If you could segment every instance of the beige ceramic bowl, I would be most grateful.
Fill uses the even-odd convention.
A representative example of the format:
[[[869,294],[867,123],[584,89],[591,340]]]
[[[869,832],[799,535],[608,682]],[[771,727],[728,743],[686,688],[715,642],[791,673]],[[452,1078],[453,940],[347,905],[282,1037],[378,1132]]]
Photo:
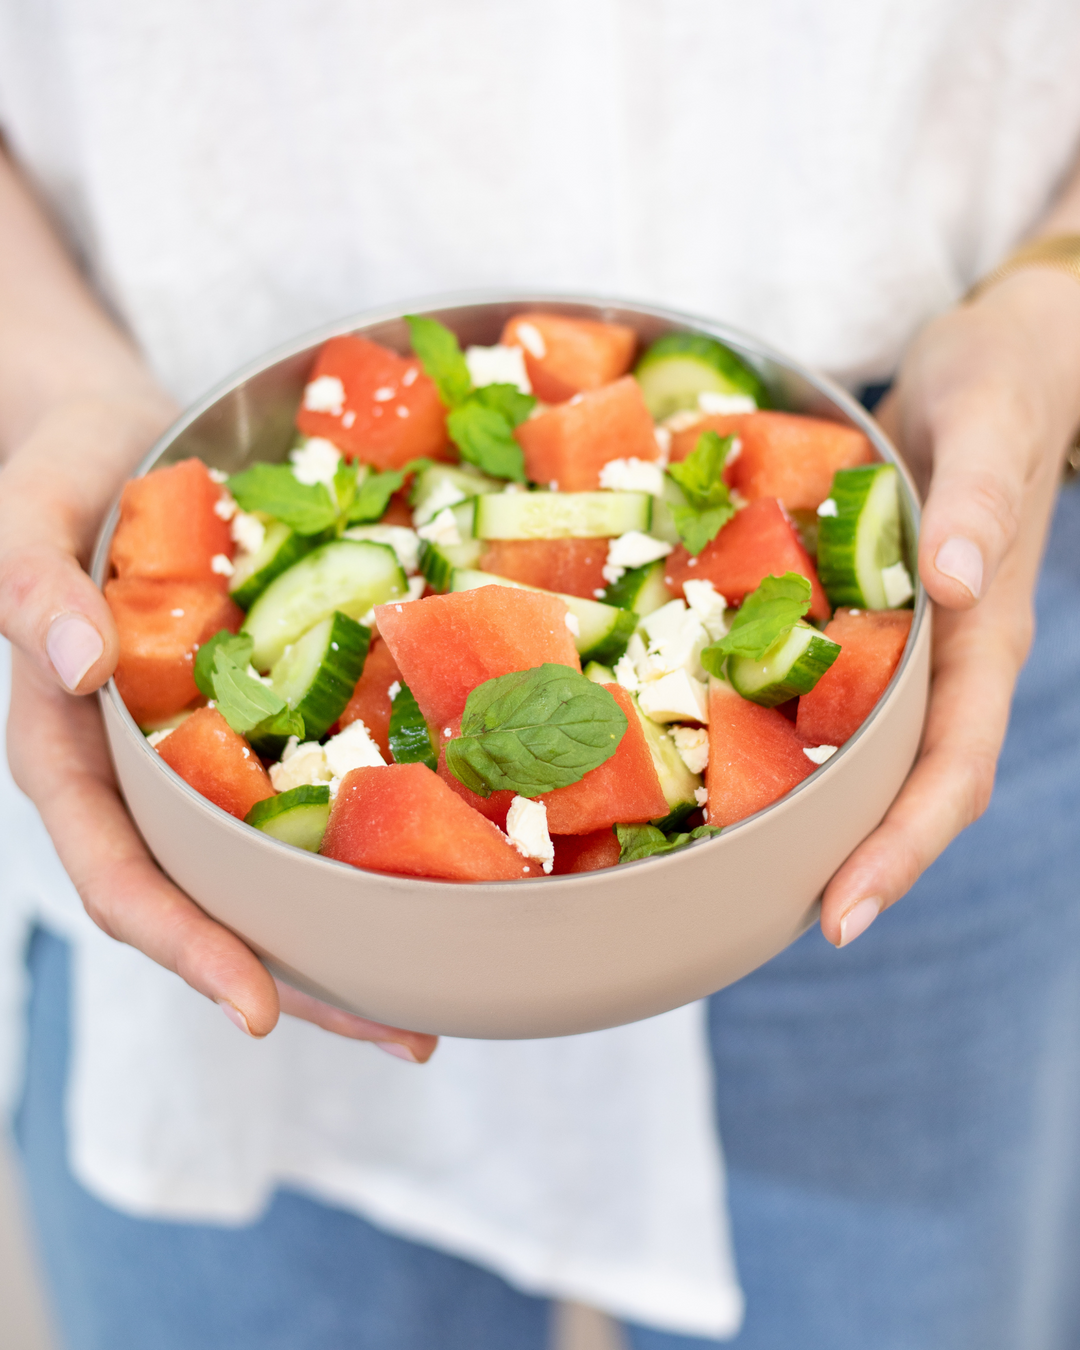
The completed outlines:
[[[920,740],[928,689],[930,623],[926,599],[920,587],[909,642],[897,672],[874,714],[838,753],[777,804],[704,842],[672,855],[599,872],[515,883],[453,884],[365,872],[288,846],[235,820],[191,789],[150,748],[110,682],[99,698],[124,800],[149,847],[165,872],[209,913],[241,936],[275,972],[303,990],[367,1017],[417,1030],[464,1037],[528,1039],[589,1031],[648,1017],[709,994],[771,959],[813,922],[822,888],[841,863],[881,819],[910,770]],[[316,352],[327,337],[352,330],[405,352],[409,338],[399,310],[351,318],[291,344],[243,370],[187,413],[149,453],[140,471],[196,455],[212,466],[233,473],[255,460],[282,460],[292,440],[294,414]],[[463,343],[493,344],[511,313],[538,308],[631,324],[645,343],[673,328],[706,332],[724,341],[759,370],[780,407],[824,416],[865,430],[884,461],[896,455],[871,418],[838,387],[737,332],[692,316],[620,303],[529,296],[436,302],[421,307],[456,330]],[[916,535],[919,506],[901,464],[909,553]],[[116,510],[102,532],[94,560],[94,580],[104,581]]]

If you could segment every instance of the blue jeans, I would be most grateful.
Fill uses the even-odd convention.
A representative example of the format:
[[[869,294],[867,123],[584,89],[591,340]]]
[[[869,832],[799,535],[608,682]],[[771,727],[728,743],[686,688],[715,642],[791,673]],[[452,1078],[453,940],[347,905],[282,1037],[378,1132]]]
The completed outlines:
[[[905,899],[848,950],[837,953],[814,930],[760,971],[711,999],[711,1024],[737,1256],[748,1303],[747,1322],[729,1350],[1076,1350],[1080,1335],[1080,488],[1063,493],[1039,590],[1039,640],[1021,679],[992,809],[954,844]],[[130,1220],[82,1192],[65,1168],[61,1121],[67,1014],[63,945],[39,934],[30,953],[35,976],[29,1080],[18,1126],[36,1219],[61,1323],[71,1350],[345,1350],[528,1350],[546,1343],[548,1307],[464,1262],[381,1233],[357,1218],[283,1190],[261,1222],[240,1230]],[[632,1350],[690,1350],[713,1343],[629,1326]]]

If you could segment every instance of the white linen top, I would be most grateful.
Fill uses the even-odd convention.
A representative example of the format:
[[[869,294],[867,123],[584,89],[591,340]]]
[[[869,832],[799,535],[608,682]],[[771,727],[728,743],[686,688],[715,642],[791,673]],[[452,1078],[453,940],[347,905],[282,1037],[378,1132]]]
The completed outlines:
[[[91,275],[171,391],[188,401],[257,353],[336,316],[420,294],[487,287],[578,291],[666,303],[733,322],[851,384],[888,376],[912,331],[1000,258],[1042,210],[1080,141],[1080,9],[1075,0],[462,0],[321,0],[187,0],[0,0],[0,128],[35,177]],[[74,1055],[69,1096],[70,1152],[78,1177],[102,1197],[133,1212],[242,1222],[257,1213],[279,1181],[298,1184],[401,1232],[483,1262],[530,1290],[573,1296],[626,1316],[696,1335],[733,1335],[742,1309],[729,1246],[700,1006],[599,1035],[519,1045],[448,1041],[422,1071],[287,1019],[265,1044],[248,1043],[179,980],[93,930],[24,802],[0,780],[0,945],[0,1014],[11,1031],[18,992],[16,955],[27,918],[37,912],[75,941]]]

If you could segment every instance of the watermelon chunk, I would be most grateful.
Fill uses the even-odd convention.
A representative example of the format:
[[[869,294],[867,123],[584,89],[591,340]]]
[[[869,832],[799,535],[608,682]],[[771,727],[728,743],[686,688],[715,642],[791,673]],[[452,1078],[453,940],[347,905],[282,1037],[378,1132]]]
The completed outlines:
[[[229,523],[214,512],[222,497],[222,488],[212,480],[203,461],[192,458],[129,481],[123,489],[120,505],[120,518],[111,544],[111,561],[118,577],[206,583],[226,592],[228,577],[214,570],[211,559],[220,554],[231,560],[234,550]]]
[[[709,760],[705,775],[708,794],[707,823],[725,828],[775,802],[818,767],[803,753],[806,743],[789,720],[777,709],[765,708],[742,698],[723,681],[710,680],[709,703]]]
[[[120,654],[115,676],[118,691],[135,721],[143,724],[171,716],[191,703],[199,695],[194,679],[194,655],[198,647],[222,627],[237,633],[245,614],[214,584],[158,581],[132,577],[112,579],[103,588],[119,632]]]
[[[557,405],[526,421],[514,432],[524,452],[527,476],[535,482],[567,492],[596,490],[600,485],[600,471],[612,459],[635,457],[642,460],[655,460],[661,456],[651,417],[637,381],[629,375],[601,388],[585,392],[568,403]]]
[[[353,334],[328,339],[315,361],[296,420],[299,430],[307,435],[330,439],[345,455],[383,469],[399,468],[412,458],[423,457],[453,459],[446,429],[446,415],[433,382],[424,374],[417,359],[403,357],[389,349]]]
[[[371,870],[454,881],[509,881],[543,874],[539,865],[524,858],[506,840],[499,830],[456,796],[438,776],[420,762],[354,770],[345,776],[335,800],[321,848],[322,855]]]
[[[520,346],[524,352],[526,369],[534,392],[544,403],[560,403],[585,390],[598,388],[623,376],[630,369],[637,344],[636,332],[629,326],[541,313],[527,312],[515,316],[505,325],[500,341],[505,346]]]
[[[190,785],[217,806],[241,820],[257,802],[276,795],[267,772],[246,739],[234,731],[216,708],[205,707],[197,710],[159,744],[158,751],[162,759]]]
[[[813,562],[800,541],[797,531],[776,499],[763,497],[741,509],[695,559],[681,544],[667,559],[665,582],[675,595],[682,596],[684,583],[689,580],[710,580],[729,603],[738,603],[768,575],[780,576],[789,571],[803,575],[812,583],[810,619],[827,619],[831,611]]]
[[[562,875],[603,869],[617,865],[620,857],[620,846],[613,830],[609,828],[596,831],[587,835],[553,837],[554,859],[553,874]]]
[[[543,794],[541,798],[547,808],[549,832],[553,835],[585,835],[617,823],[642,823],[667,814],[668,807],[646,738],[629,693],[616,683],[605,686],[627,716],[628,726],[613,756],[572,785]]]
[[[841,651],[833,664],[810,693],[799,699],[796,727],[808,745],[826,744],[840,746],[859,728],[878,702],[895,671],[907,641],[913,616],[911,611],[868,611],[840,610],[825,629],[825,634],[841,644]]]
[[[672,437],[671,460],[682,460],[693,450],[703,430],[712,429],[720,435],[736,434],[741,442],[741,452],[725,471],[725,480],[749,501],[769,497],[779,499],[788,510],[814,510],[829,494],[836,470],[870,462],[874,458],[870,441],[861,431],[832,421],[791,413],[764,411],[746,414],[708,416],[694,426]]]
[[[425,718],[441,730],[462,714],[468,694],[480,683],[511,672],[530,669],[550,661],[581,669],[572,635],[565,622],[566,604],[555,596],[497,586],[489,586],[470,591],[431,596],[409,603],[391,603],[375,608],[377,626]]]
[[[376,637],[372,642],[360,678],[348,703],[340,716],[338,725],[341,729],[361,719],[378,746],[385,761],[390,762],[389,739],[389,728],[392,706],[389,690],[391,685],[402,680],[401,674],[385,642]]]
[[[488,540],[477,565],[481,570],[545,590],[592,599],[608,585],[603,575],[610,541],[606,538],[566,538],[526,540]]]

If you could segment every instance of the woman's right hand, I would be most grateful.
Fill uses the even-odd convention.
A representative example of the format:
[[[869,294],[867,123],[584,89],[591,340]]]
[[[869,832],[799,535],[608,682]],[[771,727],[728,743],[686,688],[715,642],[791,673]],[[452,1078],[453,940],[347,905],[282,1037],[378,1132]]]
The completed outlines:
[[[118,638],[109,607],[84,570],[100,523],[126,476],[177,412],[173,403],[146,381],[129,396],[85,397],[52,407],[10,455],[0,474],[0,632],[12,642],[12,697],[6,740],[14,780],[36,805],[91,919],[110,936],[137,948],[217,1003],[236,1025],[255,1038],[267,1035],[284,1011],[350,1038],[372,1041],[391,1054],[417,1063],[428,1060],[437,1042],[434,1036],[383,1026],[341,1011],[276,982],[252,951],[231,932],[212,920],[161,872],[145,848],[119,796],[96,700],[86,697],[109,679],[118,659]]]

